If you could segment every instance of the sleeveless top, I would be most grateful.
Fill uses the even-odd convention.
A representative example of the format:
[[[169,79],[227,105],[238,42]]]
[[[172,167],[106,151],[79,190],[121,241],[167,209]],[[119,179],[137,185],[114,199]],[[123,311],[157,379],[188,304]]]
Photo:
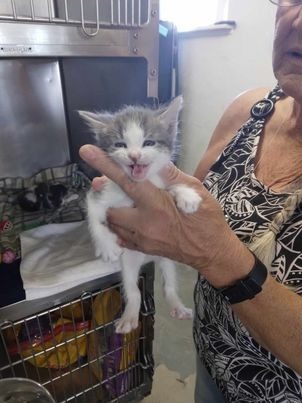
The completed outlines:
[[[234,314],[229,304],[200,274],[194,291],[195,313],[193,332],[194,340],[199,356],[219,388],[229,402],[244,403],[252,402],[297,403],[302,401],[302,377],[255,341],[241,322]],[[268,101],[260,101],[253,110],[258,111],[258,117],[251,116],[247,122],[242,126],[211,168],[203,184],[220,203],[231,228],[247,246],[255,235],[263,232],[279,210],[290,193],[276,193],[258,181],[254,173],[254,162],[258,144],[265,122],[266,109],[284,95],[278,84],[267,96]],[[302,294],[302,211],[301,205],[296,210],[292,218],[286,223],[277,237],[276,254],[272,264],[271,275],[279,282],[292,288],[297,294]]]

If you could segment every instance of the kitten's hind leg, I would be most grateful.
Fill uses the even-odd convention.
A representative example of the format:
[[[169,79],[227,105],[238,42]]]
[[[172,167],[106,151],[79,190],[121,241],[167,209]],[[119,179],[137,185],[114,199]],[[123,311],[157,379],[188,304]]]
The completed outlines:
[[[140,252],[125,249],[125,250],[121,258],[122,264],[122,275],[123,279],[124,295],[126,302],[125,310],[120,318],[116,322],[116,332],[125,334],[138,327],[139,313],[140,308],[141,304],[141,296],[140,291],[137,284],[140,270],[141,266],[145,259],[145,255]]]
[[[161,269],[163,278],[163,285],[165,297],[167,301],[171,308],[170,315],[179,319],[191,319],[193,315],[191,309],[184,306],[177,292],[176,269],[174,262],[166,258],[161,258],[158,260],[158,264]]]

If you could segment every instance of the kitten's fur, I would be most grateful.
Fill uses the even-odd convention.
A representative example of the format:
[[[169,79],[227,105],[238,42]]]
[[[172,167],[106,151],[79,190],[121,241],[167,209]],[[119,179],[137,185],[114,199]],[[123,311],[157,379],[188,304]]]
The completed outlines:
[[[164,184],[157,172],[171,160],[175,145],[178,121],[178,115],[182,105],[182,97],[177,97],[168,106],[157,110],[136,106],[128,106],[114,114],[79,111],[80,116],[85,120],[94,132],[97,145],[106,151],[127,173],[135,181],[142,181],[147,179],[160,188],[164,188]],[[101,192],[90,190],[87,196],[87,210],[89,227],[95,247],[96,256],[102,256],[104,261],[115,261],[121,258],[123,282],[126,302],[125,311],[120,319],[116,321],[116,333],[127,333],[138,326],[138,321],[141,297],[137,284],[140,268],[145,261],[156,260],[161,268],[164,281],[164,290],[165,296],[171,308],[171,316],[181,319],[192,317],[192,311],[184,306],[177,293],[174,262],[166,258],[148,256],[140,252],[121,248],[117,242],[117,236],[109,230],[106,224],[106,211],[110,207],[132,206],[133,202],[114,182],[109,181]],[[172,194],[179,209],[186,213],[190,213],[196,211],[201,200],[198,194],[192,189],[184,185],[172,185],[167,190]]]

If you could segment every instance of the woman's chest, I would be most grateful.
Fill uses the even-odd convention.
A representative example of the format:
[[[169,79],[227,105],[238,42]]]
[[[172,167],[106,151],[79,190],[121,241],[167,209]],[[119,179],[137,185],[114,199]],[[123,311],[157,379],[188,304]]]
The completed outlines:
[[[275,192],[287,192],[295,186],[294,190],[298,188],[296,182],[301,180],[302,176],[302,134],[293,134],[287,133],[276,135],[266,130],[261,135],[254,162],[254,173],[258,180]]]

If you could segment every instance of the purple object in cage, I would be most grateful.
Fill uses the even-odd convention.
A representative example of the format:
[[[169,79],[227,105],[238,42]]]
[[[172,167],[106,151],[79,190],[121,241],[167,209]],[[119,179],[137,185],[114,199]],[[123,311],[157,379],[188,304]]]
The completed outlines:
[[[103,362],[103,371],[104,379],[108,379],[104,387],[108,390],[112,397],[117,397],[122,395],[126,393],[129,389],[129,377],[127,373],[120,373],[119,375],[122,356],[123,344],[123,335],[115,333],[109,337],[108,342],[108,352]]]

